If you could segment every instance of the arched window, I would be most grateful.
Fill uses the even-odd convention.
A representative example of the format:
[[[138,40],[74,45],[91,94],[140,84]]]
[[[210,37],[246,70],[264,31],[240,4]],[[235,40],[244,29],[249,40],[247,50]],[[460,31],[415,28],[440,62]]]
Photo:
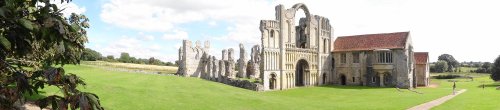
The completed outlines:
[[[274,30],[271,30],[270,34],[270,38],[273,38],[274,36]]]
[[[324,39],[324,45],[323,43],[324,49],[323,47],[324,53],[327,53],[327,47],[328,49],[327,44],[327,39]]]

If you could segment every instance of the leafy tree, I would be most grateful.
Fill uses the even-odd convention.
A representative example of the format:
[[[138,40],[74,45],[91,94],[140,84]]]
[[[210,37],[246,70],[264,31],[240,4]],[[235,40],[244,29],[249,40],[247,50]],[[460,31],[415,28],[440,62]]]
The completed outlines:
[[[158,64],[157,60],[153,57],[151,57],[150,59],[149,57],[148,64],[154,64],[152,65],[157,64]]]
[[[170,62],[166,62],[166,64],[164,65],[169,66],[176,66],[174,63]]]
[[[132,63],[131,58],[129,54],[125,52],[122,52],[120,55],[119,59],[118,60],[119,62],[128,63]]]
[[[25,96],[38,94],[40,90],[47,86],[53,86],[58,87],[63,95],[51,95],[44,98],[36,99],[36,104],[43,108],[51,105],[52,109],[79,109],[83,110],[96,109],[103,109],[100,104],[99,98],[95,94],[78,90],[77,86],[85,84],[81,78],[74,74],[66,73],[62,67],[52,67],[54,64],[63,66],[66,64],[79,64],[81,55],[85,48],[84,45],[87,41],[86,32],[85,28],[89,28],[88,19],[83,15],[72,14],[69,18],[63,17],[60,9],[49,0],[1,0],[0,3],[0,109],[19,109],[24,102]],[[61,2],[69,2],[72,0],[61,0]]]
[[[435,73],[436,72],[441,73],[446,71],[447,69],[448,71],[448,67],[449,67],[446,61],[439,60],[439,62],[438,60],[434,66]]]
[[[480,67],[485,69],[487,70],[490,70],[492,65],[490,62],[487,62],[483,63],[484,64]]]
[[[101,53],[98,52],[89,48],[85,48],[85,49],[82,54],[81,60],[90,61],[92,61],[101,60],[102,56]]]
[[[489,62],[486,62],[482,63],[482,65],[473,72],[480,73],[491,73],[492,68],[492,64]]]
[[[129,62],[125,62],[128,63],[138,63],[137,59],[134,57],[130,57]]]
[[[103,60],[110,62],[116,62],[116,60],[113,55],[109,55],[105,57],[104,58]]]
[[[459,64],[460,63],[456,60],[455,60],[453,56],[449,54],[443,54],[439,56],[438,59],[438,60],[442,60],[447,62],[448,66],[447,70],[445,71],[451,72],[456,68],[458,68]]]
[[[500,56],[498,56],[494,62],[494,63],[491,70],[492,70],[492,73],[490,77],[495,81],[500,81]]]

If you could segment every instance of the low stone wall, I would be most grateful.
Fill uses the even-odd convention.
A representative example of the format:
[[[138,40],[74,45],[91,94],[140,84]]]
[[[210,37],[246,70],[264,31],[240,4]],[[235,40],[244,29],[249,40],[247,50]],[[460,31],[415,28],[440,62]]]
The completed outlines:
[[[259,83],[254,83],[247,80],[236,79],[232,78],[222,77],[221,78],[205,79],[211,81],[218,82],[229,85],[236,87],[238,87],[251,90],[258,91],[263,91],[263,85],[262,85]]]

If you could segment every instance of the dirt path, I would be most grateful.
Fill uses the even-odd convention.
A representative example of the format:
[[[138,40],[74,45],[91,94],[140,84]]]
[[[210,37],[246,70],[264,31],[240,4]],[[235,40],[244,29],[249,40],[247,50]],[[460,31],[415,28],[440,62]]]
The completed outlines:
[[[418,105],[408,109],[406,110],[428,110],[445,102],[462,93],[467,91],[467,89],[463,89],[461,90],[456,92],[456,93],[454,96],[453,94],[445,96],[423,104]]]

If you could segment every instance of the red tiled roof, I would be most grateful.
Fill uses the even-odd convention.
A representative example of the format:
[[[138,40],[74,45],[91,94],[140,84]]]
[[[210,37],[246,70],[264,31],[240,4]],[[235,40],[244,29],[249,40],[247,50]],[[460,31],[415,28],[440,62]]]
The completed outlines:
[[[428,62],[428,52],[414,52],[414,56],[416,64],[427,64]]]
[[[393,33],[388,33],[370,34],[362,35],[346,36],[342,36],[337,38],[334,43],[334,52],[339,51],[352,51],[365,50],[386,49],[390,49],[405,48],[406,43],[409,35],[409,32],[397,32]]]

